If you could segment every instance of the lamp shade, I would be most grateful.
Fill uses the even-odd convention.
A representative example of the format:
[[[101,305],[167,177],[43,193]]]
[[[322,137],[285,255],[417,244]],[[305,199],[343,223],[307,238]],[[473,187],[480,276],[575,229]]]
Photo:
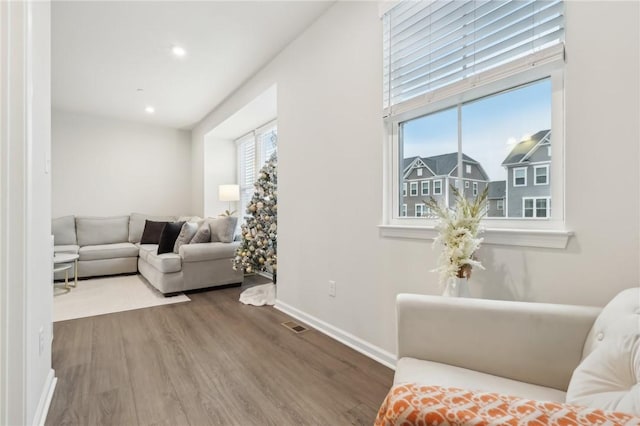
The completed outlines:
[[[240,198],[239,185],[235,184],[227,184],[225,185],[219,185],[219,201],[238,201]]]

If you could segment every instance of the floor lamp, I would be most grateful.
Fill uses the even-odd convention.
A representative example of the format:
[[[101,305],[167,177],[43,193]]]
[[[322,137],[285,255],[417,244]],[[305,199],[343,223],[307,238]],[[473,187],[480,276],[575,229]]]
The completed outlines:
[[[240,194],[239,185],[235,184],[226,184],[224,185],[219,185],[219,201],[227,201],[229,204],[229,209],[225,211],[222,215],[231,216],[236,212],[231,210],[231,203],[235,202],[240,200]]]

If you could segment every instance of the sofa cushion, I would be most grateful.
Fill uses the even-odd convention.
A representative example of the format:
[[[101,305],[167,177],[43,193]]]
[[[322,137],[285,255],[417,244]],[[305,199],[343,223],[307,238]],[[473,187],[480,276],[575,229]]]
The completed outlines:
[[[119,216],[117,217],[76,217],[76,227],[78,244],[81,246],[123,243],[128,241],[128,230],[129,216]]]
[[[507,394],[524,398],[561,402],[565,402],[565,392],[555,389],[527,383],[450,365],[407,357],[402,357],[397,363],[394,379],[394,384],[405,383],[416,383],[420,385],[428,385],[450,387],[455,387],[473,390],[487,391]]]
[[[154,255],[157,251],[157,244],[143,244],[137,243],[136,245],[139,249],[139,257],[144,260],[146,261],[149,254],[150,253],[154,253]]]
[[[235,232],[238,219],[237,217],[229,216],[223,216],[216,218],[208,218],[205,220],[209,223],[211,234],[211,242],[220,242],[229,243],[234,240]]]
[[[180,247],[184,244],[188,244],[195,235],[198,229],[198,224],[194,222],[195,223],[189,222],[185,222],[182,227],[180,232],[175,242],[173,249],[173,253],[178,253]]]
[[[234,259],[236,250],[239,246],[239,243],[229,243],[211,242],[213,243],[191,244],[181,246],[179,253],[182,257],[184,262],[196,262],[223,259]],[[231,267],[231,263],[230,261],[229,267]]]
[[[567,392],[567,403],[605,410],[624,412],[640,416],[640,330],[638,334],[623,337],[604,345],[600,345],[585,358],[573,373]]]
[[[615,341],[626,336],[631,336],[639,333],[640,315],[640,287],[636,287],[624,290],[614,297],[603,309],[595,321],[586,339],[583,350],[583,360],[600,345],[608,345],[610,341]]]
[[[79,246],[77,245],[58,245],[54,246],[54,253],[67,253],[78,254],[79,250]]]
[[[172,222],[166,224],[162,231],[158,245],[157,254],[161,254],[173,252],[174,245],[177,238],[185,222]]]
[[[159,221],[145,220],[144,230],[141,236],[140,243],[143,244],[158,244],[163,230],[168,222],[163,221]]]
[[[207,243],[211,241],[211,233],[209,224],[207,222],[203,222],[199,227],[196,233],[192,239],[189,244]]]
[[[148,252],[146,258],[146,262],[162,273],[166,273],[179,272],[182,266],[181,258],[179,255],[172,252],[161,254],[159,255],[153,252]]]
[[[157,216],[145,214],[137,213],[131,213],[129,223],[129,242],[134,243],[140,242],[145,226],[145,220],[150,220],[158,222],[170,222],[175,220],[175,216]]]
[[[139,252],[138,247],[131,243],[125,242],[126,243],[121,243],[97,245],[89,245],[81,247],[79,251],[79,261],[90,260],[96,260],[109,259],[133,257],[137,257]]]
[[[77,245],[76,230],[76,225],[74,216],[70,215],[67,216],[56,218],[52,220],[52,233],[54,236],[54,245]]]

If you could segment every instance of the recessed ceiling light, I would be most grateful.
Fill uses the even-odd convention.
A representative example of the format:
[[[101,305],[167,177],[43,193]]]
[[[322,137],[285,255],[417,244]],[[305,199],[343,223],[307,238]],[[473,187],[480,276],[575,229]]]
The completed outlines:
[[[175,56],[180,57],[182,57],[186,55],[186,50],[183,48],[179,46],[175,46],[172,48],[172,52]]]
[[[155,112],[155,108],[152,106],[146,106],[145,111],[145,112],[149,114],[153,114]]]

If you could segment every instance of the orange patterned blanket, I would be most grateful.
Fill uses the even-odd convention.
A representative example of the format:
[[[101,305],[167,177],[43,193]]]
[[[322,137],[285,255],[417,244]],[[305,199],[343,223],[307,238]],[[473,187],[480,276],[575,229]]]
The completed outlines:
[[[478,426],[491,425],[565,426],[580,425],[627,426],[640,425],[640,418],[624,413],[610,412],[560,403],[530,400],[496,393],[476,392],[462,389],[433,386],[422,386],[414,384],[401,384],[393,387],[385,399],[378,413],[375,426],[470,425]]]

